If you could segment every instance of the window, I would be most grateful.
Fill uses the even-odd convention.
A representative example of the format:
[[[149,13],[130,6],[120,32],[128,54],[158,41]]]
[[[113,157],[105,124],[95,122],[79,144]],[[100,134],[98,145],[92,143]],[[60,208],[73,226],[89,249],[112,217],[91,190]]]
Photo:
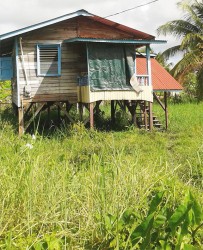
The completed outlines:
[[[61,74],[61,49],[60,45],[37,45],[37,72],[39,76],[60,76]]]

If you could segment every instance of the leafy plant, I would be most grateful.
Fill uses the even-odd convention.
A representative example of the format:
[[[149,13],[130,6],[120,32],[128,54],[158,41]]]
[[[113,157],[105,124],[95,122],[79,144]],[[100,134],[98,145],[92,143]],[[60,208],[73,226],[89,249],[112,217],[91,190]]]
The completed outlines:
[[[164,192],[158,192],[151,201],[147,215],[142,221],[138,223],[140,219],[135,212],[131,210],[127,210],[118,218],[110,214],[105,215],[105,225],[107,236],[107,241],[104,245],[110,249],[138,249],[145,250],[149,249],[164,250],[176,249],[179,250],[196,249],[198,250],[202,243],[198,235],[199,231],[203,232],[202,230],[203,224],[203,214],[200,205],[189,191],[185,198],[185,201],[174,210],[173,210],[166,204],[164,204]]]
[[[130,128],[120,131],[90,131],[81,124],[77,124],[73,126],[58,128],[48,135],[40,131],[36,132],[34,137],[27,133],[23,137],[19,138],[16,131],[17,120],[13,119],[12,110],[8,108],[2,108],[0,123],[0,222],[0,249],[32,249],[32,247],[45,250],[52,245],[61,249],[85,249],[89,250],[122,249],[130,250],[144,248],[149,249],[178,249],[178,240],[182,243],[181,247],[187,249],[200,249],[203,244],[203,237],[201,223],[193,219],[194,202],[190,204],[184,196],[189,188],[194,195],[198,205],[203,204],[202,188],[203,164],[203,118],[202,113],[203,103],[182,103],[175,105],[169,104],[169,130],[163,133],[155,132],[150,133]],[[182,232],[183,224],[187,226],[184,215],[172,232],[169,224],[176,223],[172,216],[181,205],[186,206],[185,215],[189,214],[190,221],[186,235]],[[162,110],[155,103],[154,107],[155,113],[161,114]],[[107,106],[101,106],[102,111]],[[165,190],[163,195],[161,190]],[[179,234],[184,236],[179,238]],[[193,199],[189,196],[189,200]]]
[[[10,100],[11,92],[11,85],[10,81],[0,81],[0,102],[10,101],[8,100]]]

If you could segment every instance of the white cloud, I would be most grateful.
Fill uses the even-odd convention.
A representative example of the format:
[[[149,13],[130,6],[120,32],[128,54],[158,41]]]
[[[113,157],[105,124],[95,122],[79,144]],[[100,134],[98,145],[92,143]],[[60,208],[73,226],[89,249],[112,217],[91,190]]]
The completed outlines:
[[[0,34],[6,33],[14,30],[59,16],[81,9],[85,9],[94,14],[104,17],[136,6],[145,3],[149,2],[149,0],[108,0],[110,1],[105,0],[97,2],[94,0],[68,0],[59,0],[55,1],[45,0],[8,0],[0,2]],[[165,23],[170,20],[181,18],[181,12],[178,10],[176,5],[178,0],[160,0],[149,5],[126,12],[122,14],[110,17],[109,19],[148,33],[157,36],[156,30],[160,25]],[[179,43],[168,37],[169,41],[168,45],[162,45],[157,47],[156,50],[163,50],[170,45]],[[168,39],[164,37],[156,37],[159,39]]]

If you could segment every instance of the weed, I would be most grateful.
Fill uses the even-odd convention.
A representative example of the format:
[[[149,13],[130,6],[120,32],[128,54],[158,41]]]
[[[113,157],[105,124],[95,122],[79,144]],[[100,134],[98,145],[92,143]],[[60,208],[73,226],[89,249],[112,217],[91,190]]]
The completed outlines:
[[[47,133],[33,131],[35,139],[27,133],[19,139],[16,130],[17,119],[13,118],[10,108],[1,112],[0,130],[0,249],[7,249],[134,249],[145,249],[182,249],[192,249],[201,246],[203,240],[201,223],[198,218],[195,206],[199,207],[203,205],[202,187],[203,161],[203,119],[202,112],[203,104],[191,104],[169,105],[169,131],[161,133],[154,131],[150,133],[127,126],[123,129],[109,130],[104,129],[91,131],[85,128],[83,124],[56,127]],[[155,112],[162,114],[160,108],[155,105]],[[98,121],[104,121],[103,117],[102,113]],[[182,216],[179,221],[177,214]],[[190,193],[194,194],[195,198]]]

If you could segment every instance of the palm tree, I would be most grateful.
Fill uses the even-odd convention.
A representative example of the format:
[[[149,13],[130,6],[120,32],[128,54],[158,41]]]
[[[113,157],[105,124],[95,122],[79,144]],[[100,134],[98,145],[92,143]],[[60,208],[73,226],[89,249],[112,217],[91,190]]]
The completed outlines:
[[[183,53],[183,57],[174,67],[171,72],[180,82],[184,82],[184,78],[190,73],[196,73],[198,81],[198,89],[200,94],[203,100],[203,47],[203,4],[202,0],[193,0],[190,4],[184,1],[179,2],[177,6],[181,7],[185,14],[183,20],[176,20],[168,22],[158,28],[157,32],[164,35],[171,34],[182,42],[178,45],[170,48],[163,52],[163,56],[168,59],[169,57],[174,55],[179,52]]]
[[[164,67],[170,74],[171,69],[173,65],[173,63],[168,63],[167,58],[160,52],[156,55],[155,59],[159,62],[162,67]]]
[[[150,46],[150,53],[152,57],[156,57],[155,58],[159,63],[162,67],[164,67],[170,74],[170,71],[172,67],[173,64],[172,63],[168,63],[166,58],[160,51],[157,55],[154,51]],[[137,49],[138,54],[146,55],[146,49],[144,47],[140,47],[142,48]]]

